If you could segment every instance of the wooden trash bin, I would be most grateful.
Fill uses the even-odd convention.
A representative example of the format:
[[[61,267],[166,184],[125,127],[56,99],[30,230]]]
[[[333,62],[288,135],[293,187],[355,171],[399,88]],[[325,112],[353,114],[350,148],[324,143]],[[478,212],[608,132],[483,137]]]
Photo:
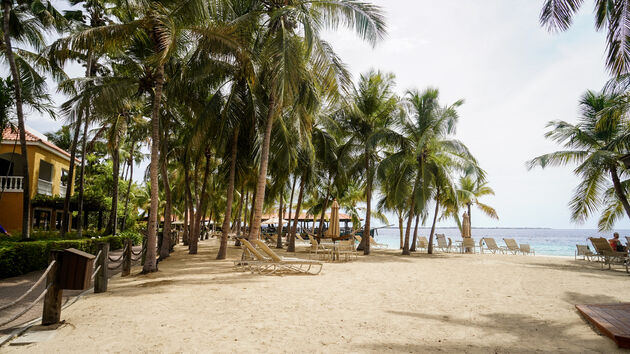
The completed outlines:
[[[90,288],[95,256],[91,254],[72,248],[64,250],[63,252],[59,276],[59,288],[69,290],[86,290]]]

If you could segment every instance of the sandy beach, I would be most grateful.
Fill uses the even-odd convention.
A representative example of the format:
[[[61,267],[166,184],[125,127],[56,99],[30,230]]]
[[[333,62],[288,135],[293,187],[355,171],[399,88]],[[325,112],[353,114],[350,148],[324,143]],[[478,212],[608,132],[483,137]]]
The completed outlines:
[[[431,256],[424,254],[403,257],[392,251],[376,251],[374,255],[347,263],[326,263],[323,272],[316,276],[263,276],[232,270],[232,260],[240,255],[240,250],[230,246],[229,261],[215,261],[217,240],[200,242],[200,254],[191,257],[181,245],[169,259],[159,264],[159,273],[112,279],[107,293],[87,295],[61,314],[66,321],[51,340],[26,346],[4,346],[0,351],[33,353],[104,352],[423,352],[511,353],[528,352],[589,352],[612,353],[620,351],[611,340],[596,333],[580,316],[574,308],[574,304],[630,301],[629,285],[630,277],[623,271],[602,271],[599,266],[567,258],[534,256],[440,254]]]

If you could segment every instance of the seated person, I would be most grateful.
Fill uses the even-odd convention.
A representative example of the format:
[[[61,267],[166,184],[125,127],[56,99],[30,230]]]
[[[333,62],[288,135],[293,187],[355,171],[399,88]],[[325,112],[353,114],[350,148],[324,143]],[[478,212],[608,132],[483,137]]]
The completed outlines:
[[[613,238],[609,240],[609,242],[613,250],[621,252],[626,252],[627,250],[625,246],[623,246],[620,240],[619,235],[616,231],[613,235]]]

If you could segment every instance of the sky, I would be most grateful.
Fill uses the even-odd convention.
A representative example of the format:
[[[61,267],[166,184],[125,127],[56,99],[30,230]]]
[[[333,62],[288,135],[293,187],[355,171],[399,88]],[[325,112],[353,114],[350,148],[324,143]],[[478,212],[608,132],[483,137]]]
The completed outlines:
[[[388,28],[388,36],[373,48],[348,30],[343,29],[323,34],[356,78],[372,68],[396,74],[397,90],[401,96],[408,89],[432,86],[440,89],[442,103],[447,104],[463,98],[466,103],[459,109],[460,119],[456,137],[466,144],[487,172],[489,183],[497,194],[482,200],[498,210],[499,221],[485,217],[477,210],[472,211],[473,227],[515,227],[596,228],[596,217],[581,225],[571,223],[568,203],[578,180],[569,167],[527,170],[524,164],[533,157],[560,149],[557,145],[544,138],[545,126],[551,119],[575,122],[578,116],[578,99],[588,89],[599,90],[609,78],[604,66],[605,48],[605,34],[594,31],[592,2],[586,2],[570,30],[562,33],[550,33],[539,26],[538,17],[542,1],[522,0],[480,0],[472,1],[450,0],[372,0],[385,11]],[[27,119],[27,125],[41,132],[58,129],[63,123],[62,119],[55,120],[32,113]],[[617,224],[619,229],[630,229],[630,223],[626,220]],[[54,95],[57,105],[64,99],[60,96]],[[70,71],[79,74],[82,70],[75,66]],[[453,221],[444,221],[441,226],[453,225]],[[390,224],[397,220],[390,216]]]

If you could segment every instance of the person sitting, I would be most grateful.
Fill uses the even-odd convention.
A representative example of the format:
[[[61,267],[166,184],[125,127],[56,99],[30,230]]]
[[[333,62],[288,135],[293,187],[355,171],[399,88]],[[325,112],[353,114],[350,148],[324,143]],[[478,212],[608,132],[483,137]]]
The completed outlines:
[[[625,246],[623,246],[620,240],[620,238],[619,233],[615,232],[613,235],[613,238],[609,240],[610,246],[611,244],[612,249],[621,252],[626,252],[627,250]]]

